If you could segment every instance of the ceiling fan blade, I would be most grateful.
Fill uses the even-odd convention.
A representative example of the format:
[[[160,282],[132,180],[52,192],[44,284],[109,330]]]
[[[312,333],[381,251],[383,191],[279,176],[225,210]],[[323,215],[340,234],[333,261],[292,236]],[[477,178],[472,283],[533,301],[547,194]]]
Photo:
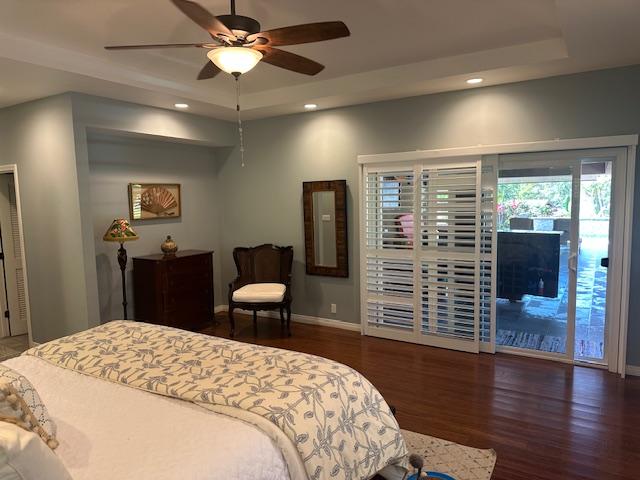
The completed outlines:
[[[201,70],[198,75],[197,79],[200,80],[209,79],[214,77],[222,71],[210,61],[208,61]]]
[[[205,48],[209,48],[212,44],[200,43],[187,43],[183,44],[161,44],[139,45],[131,45],[109,46],[103,47],[107,50],[126,50],[147,49],[170,48],[186,48],[190,47]]]
[[[235,39],[235,37],[229,28],[225,25],[213,15],[197,3],[189,0],[172,0],[175,6],[183,12],[188,17],[197,24],[209,32],[214,37],[221,33]]]
[[[324,69],[324,66],[310,59],[293,53],[267,46],[259,46],[254,48],[264,54],[262,61],[284,69],[308,75],[315,75]]]
[[[305,24],[280,28],[258,33],[248,36],[247,40],[251,42],[260,37],[265,38],[268,42],[268,46],[279,46],[301,44],[315,42],[350,36],[350,32],[347,26],[341,21],[334,21],[332,22],[322,22]]]

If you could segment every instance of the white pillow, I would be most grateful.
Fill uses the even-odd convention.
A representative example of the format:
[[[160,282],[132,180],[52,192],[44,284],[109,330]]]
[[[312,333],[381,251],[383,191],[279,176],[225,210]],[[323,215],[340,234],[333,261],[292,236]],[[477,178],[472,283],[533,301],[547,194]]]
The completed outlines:
[[[0,422],[0,480],[72,480],[72,478],[58,457],[36,434],[11,423]]]
[[[56,425],[49,415],[46,407],[34,387],[27,378],[4,364],[0,364],[0,420],[13,423],[27,430],[37,433],[50,448],[55,449],[58,444],[56,437]]]

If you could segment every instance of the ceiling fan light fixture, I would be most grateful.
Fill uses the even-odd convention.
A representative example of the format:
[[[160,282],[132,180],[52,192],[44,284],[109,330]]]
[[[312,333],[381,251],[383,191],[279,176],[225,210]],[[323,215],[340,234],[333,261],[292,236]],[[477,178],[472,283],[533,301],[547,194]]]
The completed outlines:
[[[261,52],[247,47],[221,47],[209,51],[206,56],[219,68],[223,71],[230,74],[243,74],[253,69],[263,56]]]

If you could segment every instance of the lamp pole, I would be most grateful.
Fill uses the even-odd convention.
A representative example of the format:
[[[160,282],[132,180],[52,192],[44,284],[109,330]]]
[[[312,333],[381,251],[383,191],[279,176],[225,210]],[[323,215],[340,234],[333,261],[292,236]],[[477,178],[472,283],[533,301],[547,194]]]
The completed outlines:
[[[124,243],[120,241],[120,247],[117,253],[117,258],[121,271],[122,284],[122,288],[123,302],[122,301],[124,316],[125,321],[128,319],[127,310],[126,288],[125,281],[125,272],[127,261],[127,253],[124,247]]]

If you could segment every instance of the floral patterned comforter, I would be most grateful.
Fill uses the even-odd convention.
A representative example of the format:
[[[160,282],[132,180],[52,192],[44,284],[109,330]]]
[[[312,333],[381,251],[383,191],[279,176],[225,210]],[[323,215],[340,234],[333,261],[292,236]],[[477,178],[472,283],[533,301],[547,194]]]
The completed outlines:
[[[398,424],[381,395],[363,376],[351,368],[324,358],[285,350],[247,344],[155,325],[126,321],[115,321],[98,327],[35,347],[25,352],[57,366],[138,389],[195,403],[210,410],[232,416],[251,423],[265,431],[282,450],[292,480],[307,478],[311,480],[332,478],[350,480],[367,479],[388,465],[405,465],[407,452]]]

